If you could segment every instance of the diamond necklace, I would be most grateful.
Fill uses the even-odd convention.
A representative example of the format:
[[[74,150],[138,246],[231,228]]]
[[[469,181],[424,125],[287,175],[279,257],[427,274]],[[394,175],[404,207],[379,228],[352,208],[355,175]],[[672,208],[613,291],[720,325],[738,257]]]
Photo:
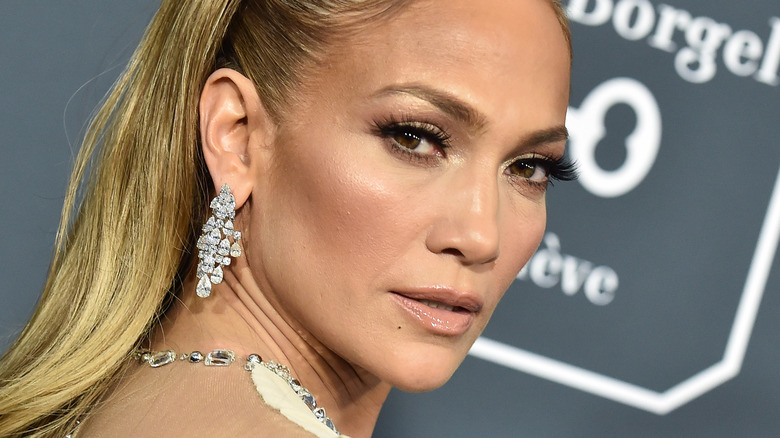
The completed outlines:
[[[135,353],[137,359],[153,368],[158,368],[178,360],[187,361],[191,363],[202,363],[206,366],[222,367],[231,365],[237,358],[233,350],[216,349],[204,356],[199,350],[179,355],[173,350],[155,352],[143,350]],[[337,435],[341,435],[327,415],[324,408],[318,406],[314,397],[296,378],[292,377],[287,366],[271,361],[263,361],[258,354],[251,354],[246,357],[244,369],[250,372],[258,366],[263,366],[287,382],[290,387],[313,413],[316,419],[323,423]]]

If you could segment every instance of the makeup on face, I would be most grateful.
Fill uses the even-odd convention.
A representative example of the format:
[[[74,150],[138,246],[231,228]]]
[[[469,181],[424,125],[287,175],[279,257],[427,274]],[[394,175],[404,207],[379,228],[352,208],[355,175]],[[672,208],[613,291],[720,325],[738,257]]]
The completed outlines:
[[[441,0],[415,2],[392,18],[362,30],[328,54],[331,61],[306,80],[274,144],[271,162],[259,170],[250,222],[254,238],[245,252],[258,284],[290,325],[316,348],[325,348],[397,387],[408,390],[432,389],[448,379],[484,328],[501,297],[540,242],[546,224],[545,195],[550,179],[570,179],[573,170],[563,157],[566,135],[564,123],[568,102],[569,58],[567,45],[554,12],[546,1],[497,1]]]
[[[447,336],[459,336],[464,334],[471,326],[476,316],[483,306],[483,300],[480,294],[472,292],[461,291],[444,286],[410,288],[392,292],[399,305],[409,313],[413,320],[432,333]]]

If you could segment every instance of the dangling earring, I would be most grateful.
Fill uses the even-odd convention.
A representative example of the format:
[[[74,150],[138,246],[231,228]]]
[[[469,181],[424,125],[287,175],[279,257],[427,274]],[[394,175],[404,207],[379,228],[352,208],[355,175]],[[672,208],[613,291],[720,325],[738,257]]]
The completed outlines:
[[[228,185],[224,184],[219,193],[211,202],[212,214],[202,228],[202,232],[197,242],[199,262],[196,275],[199,280],[195,291],[199,297],[206,298],[211,294],[212,284],[220,284],[223,280],[223,267],[231,264],[231,257],[238,257],[242,254],[242,250],[238,242],[241,238],[241,232],[234,230],[235,209],[236,209],[235,199]],[[228,240],[232,236],[233,244]]]

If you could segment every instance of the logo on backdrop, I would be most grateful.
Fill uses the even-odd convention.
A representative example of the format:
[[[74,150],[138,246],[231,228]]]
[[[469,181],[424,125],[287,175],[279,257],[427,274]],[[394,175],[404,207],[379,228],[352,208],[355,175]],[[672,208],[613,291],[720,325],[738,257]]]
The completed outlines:
[[[615,78],[600,85],[588,94],[579,108],[570,107],[567,115],[566,124],[570,132],[569,152],[574,160],[578,163],[580,175],[579,180],[583,187],[596,196],[608,198],[622,196],[634,189],[645,179],[652,167],[660,147],[662,132],[661,112],[654,96],[642,83],[630,78]],[[634,131],[626,139],[625,144],[627,156],[623,164],[615,170],[608,171],[600,167],[596,161],[595,152],[599,142],[606,136],[605,119],[608,110],[619,104],[626,104],[635,112],[637,121]]]
[[[645,40],[651,48],[674,54],[670,62],[679,77],[691,84],[702,84],[713,80],[720,70],[773,87],[780,85],[780,18],[770,17],[768,31],[763,37],[751,30],[734,30],[730,25],[705,16],[694,16],[686,10],[666,4],[654,4],[649,0],[568,0],[567,5],[571,22],[593,27],[611,24],[618,36],[629,41]],[[739,374],[780,238],[780,173],[778,173],[758,237],[722,358],[665,390],[657,391],[484,337],[477,340],[469,354],[501,365],[661,415],[672,411],[723,384]],[[580,183],[589,193],[604,199],[618,199],[639,187],[653,170],[661,145],[663,135],[662,116],[657,99],[647,86],[633,78],[617,77],[606,81],[592,89],[578,106],[570,107],[566,123],[571,135],[569,151],[580,167]],[[564,295],[573,296],[580,292],[592,305],[605,306],[616,300],[620,279],[616,270],[595,260],[587,260],[580,255],[570,255],[556,233],[548,232],[544,237],[541,247],[517,276],[518,280],[530,282],[543,289],[559,288]],[[636,116],[635,128],[625,139],[625,159],[617,168],[605,169],[597,163],[595,151],[606,136],[605,116],[616,105],[628,106]]]
[[[549,289],[559,285],[563,293],[568,296],[573,296],[581,290],[590,303],[601,306],[609,305],[614,299],[619,285],[618,274],[610,266],[596,266],[591,262],[561,252],[561,245],[559,237],[555,233],[547,232],[542,242],[542,246],[527,263],[517,276],[518,280],[531,280],[537,287]]]
[[[778,74],[780,67],[780,18],[772,17],[769,21],[770,33],[765,42],[756,32],[749,30],[734,31],[730,25],[705,16],[695,17],[688,11],[665,4],[659,4],[654,7],[650,0],[568,0],[567,11],[570,21],[589,26],[603,26],[610,22],[618,35],[626,40],[635,41],[646,39],[648,44],[656,49],[675,54],[674,67],[679,76],[688,82],[700,84],[711,81],[718,72],[717,58],[721,57],[726,69],[735,76],[750,77],[759,82],[772,86],[780,85]],[[683,35],[686,45],[680,49],[674,39],[679,35]]]

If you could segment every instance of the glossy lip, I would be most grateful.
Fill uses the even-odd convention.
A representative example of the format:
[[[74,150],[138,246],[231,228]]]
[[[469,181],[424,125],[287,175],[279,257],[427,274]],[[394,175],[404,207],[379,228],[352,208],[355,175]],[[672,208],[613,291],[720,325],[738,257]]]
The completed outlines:
[[[399,290],[390,292],[402,308],[408,312],[413,319],[429,330],[437,334],[455,336],[464,334],[470,327],[476,315],[482,308],[483,302],[480,296],[469,292],[461,292],[448,287],[431,287]],[[433,301],[455,307],[452,311],[438,308],[434,308],[424,304],[421,300]]]

